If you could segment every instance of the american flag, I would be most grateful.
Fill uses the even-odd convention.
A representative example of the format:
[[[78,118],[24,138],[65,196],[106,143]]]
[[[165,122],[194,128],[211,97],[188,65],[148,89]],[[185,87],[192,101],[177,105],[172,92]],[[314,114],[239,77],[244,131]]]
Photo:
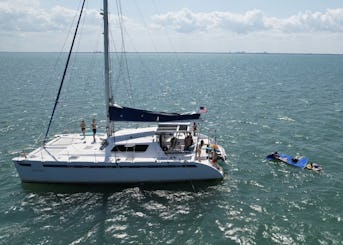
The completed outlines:
[[[202,113],[207,113],[208,111],[209,110],[205,107],[201,106],[199,112],[199,113],[204,114]]]

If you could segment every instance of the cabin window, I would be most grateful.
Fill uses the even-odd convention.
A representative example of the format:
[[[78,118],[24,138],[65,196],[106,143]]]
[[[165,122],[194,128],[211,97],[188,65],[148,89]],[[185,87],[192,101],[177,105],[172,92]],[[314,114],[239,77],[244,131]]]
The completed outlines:
[[[115,152],[145,152],[147,150],[148,146],[149,145],[141,145],[129,146],[121,145],[117,145],[113,147],[112,151]]]
[[[187,131],[188,129],[188,125],[180,125],[179,128],[180,131]]]

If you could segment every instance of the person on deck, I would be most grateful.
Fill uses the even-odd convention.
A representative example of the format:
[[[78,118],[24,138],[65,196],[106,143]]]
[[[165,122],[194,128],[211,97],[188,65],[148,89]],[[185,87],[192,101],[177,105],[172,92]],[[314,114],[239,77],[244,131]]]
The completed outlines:
[[[174,136],[173,136],[170,141],[170,145],[171,143],[170,148],[172,150],[174,150],[177,144],[177,138]]]
[[[190,146],[193,145],[193,139],[191,133],[189,133],[185,138],[184,143],[185,145],[184,150],[186,151],[190,151]]]
[[[86,124],[84,120],[82,120],[80,125],[82,133],[83,133],[83,137],[85,138]]]
[[[93,136],[93,142],[96,142],[96,138],[95,138],[97,127],[96,121],[94,118],[92,121],[91,128],[92,126]]]
[[[201,155],[202,147],[204,146],[204,142],[202,139],[201,141],[197,148],[197,153],[198,161],[202,160],[201,159]]]
[[[196,122],[193,122],[193,135],[196,136],[197,134],[197,130],[198,132],[197,127],[197,126]]]

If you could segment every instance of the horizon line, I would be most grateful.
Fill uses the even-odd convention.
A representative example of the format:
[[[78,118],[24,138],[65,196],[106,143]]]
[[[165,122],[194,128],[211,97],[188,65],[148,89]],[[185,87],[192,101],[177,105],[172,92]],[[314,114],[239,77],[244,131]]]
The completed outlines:
[[[126,51],[125,53],[149,53],[164,54],[162,53],[169,54],[178,53],[183,54],[181,53],[188,54],[256,54],[273,55],[277,54],[292,55],[343,55],[343,53],[326,53],[304,52],[269,52],[265,51],[259,52],[237,51],[226,51],[228,52],[220,51],[167,51]],[[0,53],[68,53],[68,51],[61,51],[63,52],[55,51],[0,51]],[[76,51],[72,53],[76,53],[103,53],[103,51]],[[112,51],[108,53],[124,53],[122,52]]]

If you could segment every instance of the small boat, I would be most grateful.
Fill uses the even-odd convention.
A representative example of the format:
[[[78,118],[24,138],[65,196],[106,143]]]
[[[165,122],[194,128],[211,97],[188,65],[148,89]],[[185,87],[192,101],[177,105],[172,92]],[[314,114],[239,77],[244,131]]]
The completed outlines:
[[[292,166],[304,169],[311,170],[316,172],[320,172],[322,169],[321,165],[311,162],[308,157],[298,156],[294,157],[286,154],[275,152],[266,157],[267,160],[274,161],[279,161],[287,164]]]

